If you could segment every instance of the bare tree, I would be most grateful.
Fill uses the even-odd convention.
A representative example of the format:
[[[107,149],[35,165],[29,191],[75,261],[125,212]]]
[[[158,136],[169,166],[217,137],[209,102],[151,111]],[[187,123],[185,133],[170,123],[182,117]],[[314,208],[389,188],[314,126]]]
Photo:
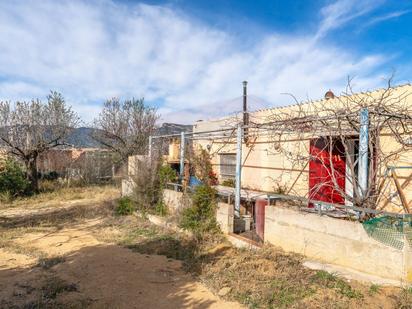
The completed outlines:
[[[145,105],[144,98],[127,100],[122,102],[117,98],[112,98],[104,103],[103,110],[95,120],[94,125],[96,129],[93,136],[98,142],[108,149],[113,151],[119,155],[121,161],[126,161],[129,156],[145,154],[147,151],[149,136],[155,132],[156,126],[156,122],[159,117],[156,109]]]
[[[390,78],[385,88],[375,92],[357,93],[353,92],[350,79],[344,93],[338,97],[333,97],[328,100],[315,101],[310,104],[297,104],[293,107],[284,111],[277,110],[264,119],[251,119],[254,134],[267,136],[271,142],[271,152],[282,154],[292,166],[304,170],[309,162],[314,161],[323,166],[323,171],[329,173],[309,191],[309,199],[313,199],[323,192],[340,195],[346,203],[360,207],[375,208],[382,207],[382,202],[390,197],[385,189],[386,176],[388,167],[395,165],[400,155],[411,151],[410,137],[412,132],[412,107],[408,98],[411,93],[401,88],[393,88]],[[359,160],[357,146],[359,142],[359,133],[361,129],[360,112],[365,109],[369,112],[368,167],[368,179],[366,188],[362,188],[358,174]],[[342,185],[342,181],[350,185],[354,191],[348,192]],[[341,166],[334,162],[342,158],[346,161],[346,166]],[[408,206],[404,204],[404,211],[409,212]],[[315,146],[307,142],[309,140],[316,142]],[[297,140],[293,145],[289,140]]]
[[[68,106],[60,93],[52,91],[47,98],[47,102],[44,103],[37,99],[29,102],[25,101],[18,101],[14,103],[7,101],[0,102],[0,146],[4,147],[8,153],[18,158],[25,164],[27,177],[31,184],[31,188],[34,192],[38,190],[38,182],[37,159],[40,154],[52,148],[63,145],[65,137],[79,124],[79,118],[75,112]]]

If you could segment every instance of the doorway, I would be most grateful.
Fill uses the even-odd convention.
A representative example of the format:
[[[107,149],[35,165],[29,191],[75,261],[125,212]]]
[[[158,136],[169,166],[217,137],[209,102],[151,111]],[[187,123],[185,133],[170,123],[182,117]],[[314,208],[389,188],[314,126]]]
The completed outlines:
[[[309,181],[309,199],[312,200],[345,205],[346,166],[345,149],[340,139],[322,137],[321,138],[311,139],[310,144]],[[314,203],[309,203],[309,207],[314,207]]]

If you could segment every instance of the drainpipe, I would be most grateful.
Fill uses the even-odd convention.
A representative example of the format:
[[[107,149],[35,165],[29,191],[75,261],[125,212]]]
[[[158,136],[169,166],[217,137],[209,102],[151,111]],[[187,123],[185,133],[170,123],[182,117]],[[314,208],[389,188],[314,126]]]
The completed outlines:
[[[359,143],[359,147],[358,180],[359,189],[361,196],[359,197],[364,198],[366,194],[368,186],[368,163],[369,157],[368,159],[369,136],[369,114],[367,108],[363,108],[360,113],[360,122]]]
[[[247,81],[243,81],[243,125],[245,126],[244,131],[244,142],[247,143],[248,139],[248,130],[247,126],[249,125],[249,116],[247,106]]]
[[[180,179],[183,185],[184,175],[184,170],[185,152],[185,133],[183,132],[181,132],[181,136],[180,151]]]
[[[241,188],[241,172],[242,150],[242,126],[239,124],[237,128],[237,146],[236,159],[235,190],[235,210],[234,208],[235,217],[238,218],[240,217],[240,210]]]

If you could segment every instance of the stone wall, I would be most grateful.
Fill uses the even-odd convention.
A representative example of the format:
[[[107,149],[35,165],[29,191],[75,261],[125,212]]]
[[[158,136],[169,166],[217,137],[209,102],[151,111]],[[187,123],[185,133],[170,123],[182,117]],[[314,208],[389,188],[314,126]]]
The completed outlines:
[[[305,213],[290,209],[267,205],[265,219],[265,241],[281,247],[285,250],[302,254],[312,259],[345,267],[384,278],[402,281],[410,281],[409,271],[412,260],[408,245],[402,251],[381,243],[369,237],[361,224],[357,222],[352,222],[309,213]]]

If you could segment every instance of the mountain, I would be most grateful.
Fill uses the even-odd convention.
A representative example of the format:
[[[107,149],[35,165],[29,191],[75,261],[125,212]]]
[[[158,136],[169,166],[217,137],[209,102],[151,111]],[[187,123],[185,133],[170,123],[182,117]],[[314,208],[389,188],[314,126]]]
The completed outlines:
[[[193,128],[193,125],[187,125],[172,123],[163,123],[162,126],[157,129],[155,135],[163,135],[174,134],[178,134],[182,132],[192,132]]]
[[[97,129],[92,128],[88,127],[79,127],[81,128],[74,129],[69,136],[65,139],[66,143],[67,143],[77,148],[101,148],[101,144],[92,138],[93,133],[96,132]]]
[[[102,146],[97,141],[92,138],[93,133],[98,129],[87,127],[81,127],[72,131],[71,133],[65,140],[67,143],[77,148],[101,148]],[[191,125],[184,125],[172,123],[163,123],[156,131],[155,135],[159,135],[178,134],[181,132],[192,132],[193,126]]]

